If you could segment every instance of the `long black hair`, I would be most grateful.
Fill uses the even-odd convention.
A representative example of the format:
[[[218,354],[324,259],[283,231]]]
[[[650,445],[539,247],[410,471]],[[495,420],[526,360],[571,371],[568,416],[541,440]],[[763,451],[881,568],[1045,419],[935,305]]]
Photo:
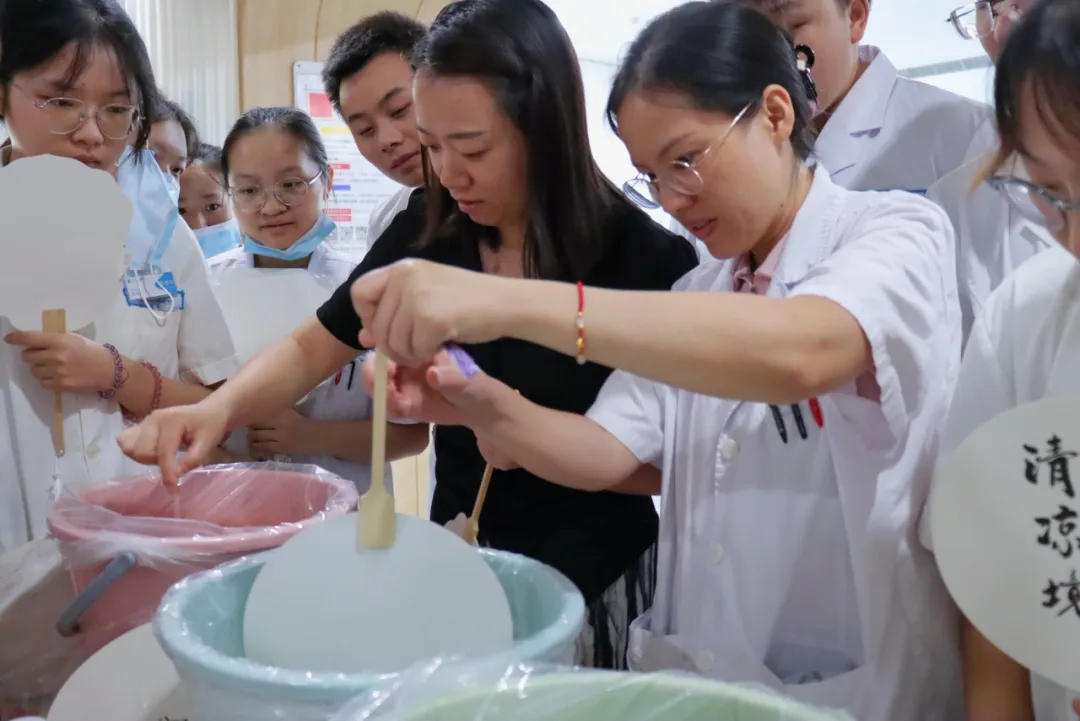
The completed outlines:
[[[578,61],[569,37],[551,9],[538,0],[460,0],[445,7],[413,51],[415,69],[430,76],[477,79],[494,89],[499,107],[524,136],[527,158],[528,225],[523,250],[525,276],[556,280],[580,280],[588,275],[612,241],[604,226],[614,204],[630,204],[605,177],[594,160],[589,143],[583,84]],[[498,247],[498,231],[478,225],[461,212],[433,173],[427,172],[428,224],[421,244],[429,244],[440,238],[465,236]]]
[[[158,101],[158,93],[147,49],[133,22],[116,0],[4,0],[0,5],[0,84],[7,92],[16,74],[37,68],[53,59],[72,43],[76,49],[66,80],[73,85],[86,69],[95,47],[105,48],[115,57],[139,116],[139,127],[131,143],[136,151],[145,149],[150,133],[150,127]]]
[[[1025,95],[1032,99],[1039,117],[1050,131],[1061,139],[1080,141],[1080,4],[1075,0],[1039,0],[1025,12],[1022,19],[1011,31],[997,65],[994,91],[997,124],[1002,143],[998,166],[1014,152],[1023,150],[1020,140],[1021,106]]]
[[[812,123],[813,115],[807,92],[807,82],[797,66],[797,54],[791,38],[759,10],[741,2],[690,2],[653,19],[632,43],[618,69],[606,110],[609,125],[618,133],[617,115],[627,98],[634,92],[672,93],[683,99],[695,109],[734,117],[748,106],[756,109],[765,89],[772,84],[783,87],[791,97],[796,112],[791,142],[797,158],[808,158],[813,144]]]

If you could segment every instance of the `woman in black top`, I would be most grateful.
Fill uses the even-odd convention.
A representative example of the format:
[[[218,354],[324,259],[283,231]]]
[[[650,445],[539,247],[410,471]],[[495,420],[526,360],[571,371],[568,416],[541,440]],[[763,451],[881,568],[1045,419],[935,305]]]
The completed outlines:
[[[427,190],[416,191],[409,205],[375,243],[353,275],[318,312],[318,318],[252,363],[200,406],[157,415],[124,440],[125,450],[146,462],[161,461],[166,476],[179,470],[172,459],[182,436],[192,445],[183,465],[199,461],[206,443],[217,443],[228,428],[247,425],[253,417],[287,406],[358,353],[361,325],[348,294],[353,280],[368,271],[411,256],[499,275],[582,282],[591,286],[633,290],[665,290],[698,263],[693,246],[657,225],[606,180],[592,158],[588,140],[583,88],[576,56],[566,34],[551,10],[539,0],[464,0],[447,6],[414,53],[416,118],[427,161]],[[629,623],[651,605],[658,520],[649,494],[660,484],[621,489],[627,493],[584,493],[545,482],[522,469],[496,473],[481,516],[480,542],[526,555],[559,569],[581,588],[589,607],[588,626],[579,644],[579,663],[623,668]],[[502,340],[466,348],[481,368],[537,404],[583,414],[591,405],[611,369],[571,359],[530,343]],[[472,509],[485,465],[471,429],[440,425],[435,431],[436,483],[431,520],[443,524]]]

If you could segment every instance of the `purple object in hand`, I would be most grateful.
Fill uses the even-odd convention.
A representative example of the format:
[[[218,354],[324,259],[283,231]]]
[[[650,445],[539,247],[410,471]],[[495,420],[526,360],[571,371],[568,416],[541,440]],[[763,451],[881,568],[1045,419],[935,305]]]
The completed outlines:
[[[445,349],[460,371],[465,377],[470,379],[480,372],[480,368],[464,349],[454,344],[449,344]]]

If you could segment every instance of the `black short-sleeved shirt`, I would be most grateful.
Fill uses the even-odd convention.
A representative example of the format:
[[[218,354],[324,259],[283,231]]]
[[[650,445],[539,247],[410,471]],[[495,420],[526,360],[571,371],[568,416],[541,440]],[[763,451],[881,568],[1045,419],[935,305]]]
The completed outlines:
[[[481,520],[480,539],[485,545],[523,554],[553,566],[568,576],[591,602],[628,570],[657,538],[658,520],[651,498],[611,493],[588,493],[549,483],[522,469],[494,473]],[[584,415],[612,370],[592,363],[580,365],[572,358],[534,344],[511,339],[463,347],[486,373],[521,392],[524,397],[545,407]],[[583,282],[589,286],[631,290],[666,290],[698,263],[694,248],[685,240],[670,233],[633,206],[617,204],[606,226],[612,238],[611,248]],[[344,343],[357,348],[361,323],[350,298],[351,283],[364,273],[411,256],[475,271],[482,270],[479,246],[475,240],[444,239],[424,248],[416,248],[425,224],[425,198],[421,189],[374,244],[348,281],[316,313],[326,329]],[[464,427],[438,427],[435,431],[436,479],[430,520],[443,525],[461,513],[471,514],[485,465],[471,430]]]

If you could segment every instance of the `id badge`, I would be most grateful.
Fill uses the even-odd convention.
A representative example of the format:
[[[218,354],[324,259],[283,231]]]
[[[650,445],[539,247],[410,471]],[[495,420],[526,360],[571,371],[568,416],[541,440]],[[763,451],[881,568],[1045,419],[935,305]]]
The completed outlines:
[[[125,277],[124,286],[124,294],[129,307],[149,307],[158,311],[179,310],[184,310],[184,292],[177,289],[173,273],[169,272],[163,273],[135,271],[129,271]]]

